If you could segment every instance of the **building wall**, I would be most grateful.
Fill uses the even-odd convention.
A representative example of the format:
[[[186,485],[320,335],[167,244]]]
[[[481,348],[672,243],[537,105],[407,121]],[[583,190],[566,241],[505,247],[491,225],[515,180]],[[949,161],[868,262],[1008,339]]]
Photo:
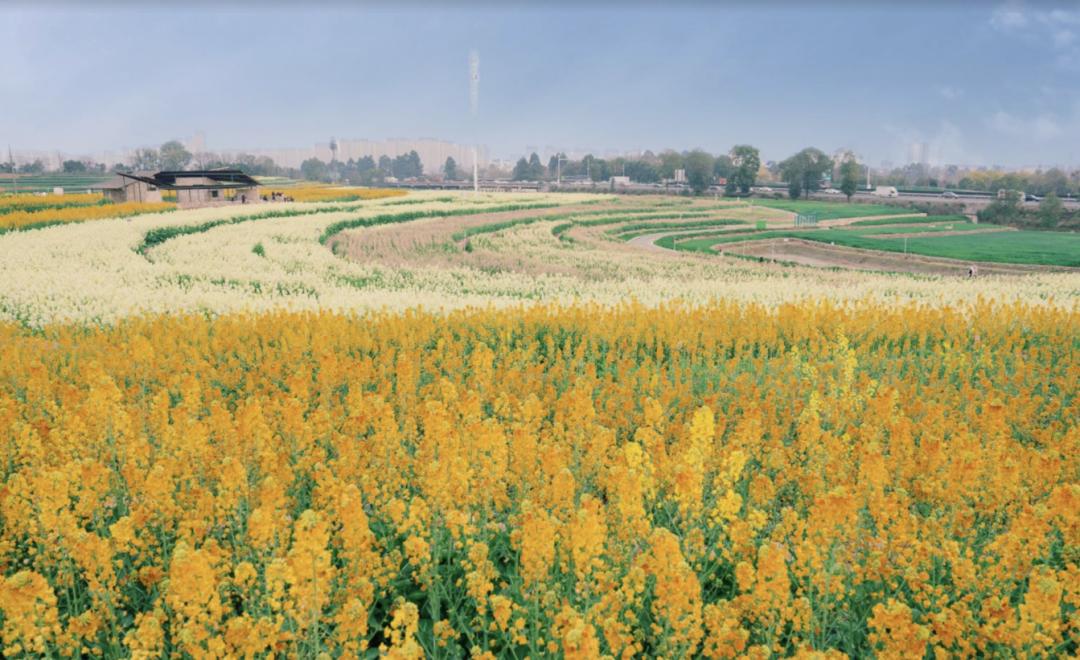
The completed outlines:
[[[186,189],[177,189],[176,191],[178,204],[183,207],[196,206],[205,205],[213,201],[219,201],[211,196],[211,191],[204,189],[184,190]],[[221,194],[219,191],[219,199]]]
[[[158,189],[151,190],[149,185],[141,181],[127,180],[124,186],[123,193],[123,201],[134,202],[143,202],[145,203],[162,201],[161,191]]]

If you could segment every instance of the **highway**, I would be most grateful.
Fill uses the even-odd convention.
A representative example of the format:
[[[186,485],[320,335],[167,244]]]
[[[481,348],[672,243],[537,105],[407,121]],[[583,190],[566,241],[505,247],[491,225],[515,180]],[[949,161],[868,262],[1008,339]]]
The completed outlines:
[[[886,203],[890,202],[917,203],[963,203],[966,211],[973,213],[984,208],[994,201],[996,197],[988,193],[984,195],[965,195],[954,198],[945,198],[940,195],[932,194],[900,193],[898,197],[890,198],[881,197],[865,192],[860,192],[853,196],[852,201],[863,203]],[[826,201],[842,201],[846,198],[842,195],[819,193],[812,194],[811,199]],[[1063,198],[1062,202],[1067,209],[1080,209],[1080,200]],[[1033,209],[1038,207],[1038,202],[1023,202],[1024,207]]]

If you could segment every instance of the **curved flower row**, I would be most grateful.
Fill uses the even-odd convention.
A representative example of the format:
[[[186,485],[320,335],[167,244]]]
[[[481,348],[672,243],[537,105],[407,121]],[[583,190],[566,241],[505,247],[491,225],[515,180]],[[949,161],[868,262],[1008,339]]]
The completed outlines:
[[[1080,275],[1069,273],[963,280],[775,266],[704,256],[656,254],[614,241],[564,241],[552,235],[553,222],[533,222],[471,237],[465,247],[450,241],[408,249],[408,254],[398,254],[392,240],[385,241],[387,254],[371,253],[354,260],[338,256],[319,242],[329,228],[388,213],[387,207],[409,201],[408,211],[456,214],[516,204],[580,204],[596,196],[413,193],[405,200],[392,199],[341,204],[269,205],[276,209],[302,208],[306,214],[233,223],[251,207],[198,209],[0,235],[0,317],[36,325],[60,320],[109,321],[144,312],[199,311],[222,313],[244,310],[299,309],[357,310],[416,307],[450,309],[484,304],[515,305],[523,301],[596,301],[610,304],[632,299],[651,304],[678,299],[700,304],[721,298],[777,305],[796,300],[858,301],[867,299],[952,304],[982,299],[1074,306],[1080,294]],[[181,234],[150,250],[147,260],[134,251],[151,231],[180,226],[200,230]],[[412,220],[410,227],[448,222],[443,217]]]

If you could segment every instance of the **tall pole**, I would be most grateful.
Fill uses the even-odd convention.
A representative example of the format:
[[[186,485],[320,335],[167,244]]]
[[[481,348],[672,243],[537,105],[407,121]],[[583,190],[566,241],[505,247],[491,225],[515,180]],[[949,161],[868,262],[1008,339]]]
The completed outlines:
[[[474,131],[477,123],[476,118],[478,113],[479,95],[479,56],[477,50],[471,50],[469,57],[469,73],[470,111],[473,121]],[[479,193],[478,174],[478,147],[475,141],[476,135],[474,135],[473,156],[473,185],[474,193]]]

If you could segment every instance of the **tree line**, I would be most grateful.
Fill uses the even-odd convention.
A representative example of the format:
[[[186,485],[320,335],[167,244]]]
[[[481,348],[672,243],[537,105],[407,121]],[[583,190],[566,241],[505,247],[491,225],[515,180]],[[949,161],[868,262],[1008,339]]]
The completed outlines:
[[[987,206],[978,212],[979,221],[983,223],[1030,228],[1053,229],[1077,229],[1080,225],[1080,211],[1071,211],[1066,209],[1060,197],[1052,190],[1045,195],[1036,208],[1024,207],[1019,190],[1007,189]]]
[[[347,183],[357,185],[364,185],[384,182],[388,179],[411,179],[423,176],[423,165],[417,152],[413,150],[392,158],[386,155],[380,156],[378,160],[368,156],[344,161],[334,160],[328,163],[317,158],[306,159],[300,166],[300,173],[303,179],[315,181]]]
[[[542,181],[586,179],[596,182],[607,181],[613,176],[626,176],[631,182],[648,184],[676,180],[676,174],[681,172],[691,190],[699,194],[715,185],[722,185],[725,195],[747,195],[760,177],[762,164],[758,149],[750,145],[735,145],[728,153],[715,155],[700,149],[683,152],[667,150],[657,154],[647,151],[638,159],[619,157],[608,160],[589,155],[579,160],[568,159],[562,153],[551,156],[545,167],[536,153],[518,160],[511,173],[514,180]],[[826,180],[837,181],[840,190],[850,198],[856,191],[864,170],[856,161],[853,154],[847,153],[836,162],[819,149],[808,147],[772,167],[771,173],[787,183],[789,195],[793,198],[805,197],[820,189]]]
[[[682,152],[667,149],[658,154],[647,151],[638,158],[620,157],[605,159],[589,154],[578,160],[570,159],[563,153],[552,155],[545,166],[535,152],[518,160],[511,173],[512,179],[524,181],[587,180],[595,182],[607,181],[613,176],[625,176],[634,183],[655,183],[675,180],[677,171],[684,173],[687,184],[696,192],[701,193],[720,180],[724,180],[727,192],[747,194],[756,181],[761,165],[759,150],[749,145],[736,145],[727,154],[714,155],[700,149]]]
[[[188,169],[236,169],[250,175],[299,177],[299,169],[278,166],[270,157],[241,153],[227,156],[210,152],[192,153],[179,141],[171,140],[164,143],[158,148],[149,147],[137,149],[128,163],[115,163],[111,166],[89,160],[64,159],[58,171],[69,174],[142,171],[176,171]],[[0,173],[14,173],[37,174],[44,173],[47,169],[43,161],[37,160],[16,166],[13,162],[0,163]]]
[[[1027,171],[1006,171],[999,169],[964,169],[955,165],[932,167],[926,164],[914,163],[891,169],[888,173],[876,175],[875,180],[878,184],[914,188],[918,187],[978,191],[995,193],[1000,190],[1016,190],[1043,196],[1053,192],[1060,197],[1080,195],[1080,169],[1069,172],[1057,167]]]

